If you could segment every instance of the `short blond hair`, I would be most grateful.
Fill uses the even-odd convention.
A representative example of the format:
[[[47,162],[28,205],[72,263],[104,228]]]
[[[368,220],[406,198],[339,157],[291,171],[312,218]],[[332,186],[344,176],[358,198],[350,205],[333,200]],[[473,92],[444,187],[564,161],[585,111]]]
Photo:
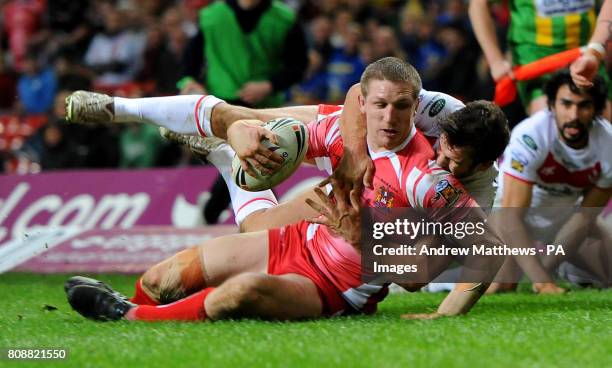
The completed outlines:
[[[409,83],[414,87],[413,98],[417,98],[422,86],[421,78],[415,68],[407,62],[401,59],[394,57],[385,57],[369,64],[366,68],[361,77],[360,83],[362,95],[367,96],[369,84],[370,80],[386,80],[394,82],[405,82]]]

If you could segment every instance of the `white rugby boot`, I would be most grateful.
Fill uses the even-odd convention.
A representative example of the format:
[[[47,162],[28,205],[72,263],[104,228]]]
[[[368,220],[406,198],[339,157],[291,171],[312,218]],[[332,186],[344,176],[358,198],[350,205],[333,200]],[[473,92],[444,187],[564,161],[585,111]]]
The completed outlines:
[[[114,102],[113,98],[105,94],[97,93],[80,90],[73,93],[66,98],[66,120],[71,123],[90,124],[105,124],[112,123],[114,119]]]

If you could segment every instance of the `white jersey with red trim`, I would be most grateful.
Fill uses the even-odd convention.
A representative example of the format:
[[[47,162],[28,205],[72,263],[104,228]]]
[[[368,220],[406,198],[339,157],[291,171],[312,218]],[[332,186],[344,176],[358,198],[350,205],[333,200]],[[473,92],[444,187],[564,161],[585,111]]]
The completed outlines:
[[[407,139],[395,149],[381,152],[370,152],[375,168],[374,184],[373,189],[366,188],[362,194],[361,201],[364,206],[385,208],[398,207],[429,208],[439,208],[441,211],[429,211],[430,215],[439,221],[448,220],[448,207],[473,207],[477,205],[458,181],[447,172],[435,164],[433,150],[424,136],[414,126]],[[307,246],[316,264],[331,282],[342,292],[343,296],[355,309],[367,312],[372,310],[380,299],[386,295],[386,284],[372,282],[364,284],[361,280],[360,254],[342,238],[334,237],[325,226],[312,224],[308,227]],[[323,160],[334,169],[339,163],[343,153],[343,145],[338,126],[339,113],[309,124],[309,149],[306,157]]]
[[[518,124],[512,132],[510,142],[505,150],[500,167],[499,186],[496,198],[496,205],[501,205],[504,175],[508,175],[520,180],[533,184],[531,207],[550,207],[573,206],[586,191],[594,186],[605,188],[612,188],[612,127],[609,121],[599,117],[594,120],[589,132],[589,143],[584,149],[574,149],[568,146],[561,140],[552,111],[546,110],[538,113]]]
[[[440,135],[439,122],[455,111],[459,110],[465,106],[461,101],[449,95],[443,93],[421,89],[418,99],[419,103],[414,119],[414,124],[437,150],[437,142]]]

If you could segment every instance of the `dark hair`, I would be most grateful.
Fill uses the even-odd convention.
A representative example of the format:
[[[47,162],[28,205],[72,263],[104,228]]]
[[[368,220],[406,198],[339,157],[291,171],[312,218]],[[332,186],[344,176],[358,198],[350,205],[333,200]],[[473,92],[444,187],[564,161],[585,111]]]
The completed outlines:
[[[445,134],[449,145],[455,147],[468,147],[473,149],[473,165],[493,161],[497,159],[503,152],[509,141],[510,134],[508,121],[502,110],[491,102],[482,100],[478,100],[469,103],[463,108],[452,113],[440,122],[440,126],[441,134]]]
[[[369,64],[363,73],[360,80],[362,96],[367,96],[369,84],[370,80],[386,80],[394,82],[408,82],[414,87],[413,98],[417,98],[422,86],[421,78],[416,70],[412,65],[405,61],[396,57],[385,57]]]
[[[556,99],[557,93],[561,86],[566,85],[570,88],[570,91],[576,94],[581,94],[586,93],[592,98],[596,114],[598,115],[602,113],[605,107],[607,96],[607,90],[605,80],[597,74],[593,80],[593,85],[591,88],[584,90],[579,89],[573,82],[569,69],[563,69],[553,74],[551,78],[546,83],[544,87],[544,91],[547,97],[549,109],[553,107]]]

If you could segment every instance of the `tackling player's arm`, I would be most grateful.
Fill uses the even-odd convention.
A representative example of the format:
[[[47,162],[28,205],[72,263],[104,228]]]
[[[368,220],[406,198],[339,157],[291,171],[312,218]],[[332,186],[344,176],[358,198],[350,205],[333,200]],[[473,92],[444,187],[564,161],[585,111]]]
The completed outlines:
[[[488,288],[492,279],[493,279],[503,263],[503,257],[499,256],[478,256],[472,255],[466,258],[461,279],[472,280],[482,280],[482,282],[476,282],[456,283],[454,288],[441,303],[435,312],[431,313],[404,314],[401,317],[405,319],[433,319],[445,316],[454,316],[467,314],[482,296]],[[461,247],[470,247],[474,244],[489,244],[492,246],[499,246],[503,243],[493,230],[488,228],[482,236],[471,237],[468,242],[457,239],[457,241]],[[473,216],[467,221],[472,222],[485,221],[484,213],[478,215],[479,211],[472,209],[469,214]],[[479,220],[473,215],[482,216]]]
[[[454,316],[467,314],[483,295],[503,263],[503,257],[499,256],[472,256],[466,257],[462,275],[459,279],[474,280],[482,280],[482,282],[474,282],[456,283],[454,288],[441,303],[435,312],[429,313],[403,314],[402,319],[433,319],[446,316]],[[502,245],[502,241],[492,229],[488,228],[482,236],[476,236],[464,241],[456,239],[460,246],[465,247],[470,247],[474,244],[489,244],[492,246]],[[480,221],[485,221],[484,213],[473,208],[470,212],[471,218],[466,220],[473,223]]]
[[[492,279],[493,279],[503,264],[503,256],[494,256],[476,255],[472,254],[464,258],[460,280],[472,281],[471,282],[457,283],[454,288],[441,303],[436,312],[434,312],[430,318],[434,318],[444,316],[454,316],[467,314],[482,296],[488,288]],[[467,237],[454,239],[457,243],[459,247],[468,248],[472,247],[472,244],[484,244],[490,247],[502,246],[503,242],[494,229],[486,224],[487,221],[485,213],[477,207],[472,207],[461,220],[463,222],[476,224],[477,223],[485,224],[485,230],[482,235],[477,234]],[[462,211],[461,207],[450,210],[460,214]],[[414,318],[409,315],[404,315],[403,318]]]
[[[499,271],[504,261],[504,256],[478,255],[472,254],[464,258],[462,272],[459,280],[471,281],[463,283],[457,283],[454,288],[442,302],[435,313],[442,316],[451,316],[467,314],[489,287],[490,283]],[[503,241],[496,231],[492,227],[487,224],[487,219],[485,213],[477,208],[473,208],[467,213],[469,214],[460,221],[473,224],[480,223],[484,224],[485,230],[482,235],[476,234],[468,237],[455,239],[459,246],[465,248],[470,248],[474,244],[484,244],[491,248],[501,246],[503,246]]]
[[[461,248],[471,248],[473,244],[482,244],[492,247],[503,245],[503,242],[493,228],[488,225],[485,212],[481,210],[475,200],[466,192],[457,179],[445,172],[438,171],[434,178],[426,179],[417,179],[416,188],[407,188],[408,195],[413,194],[417,197],[416,202],[422,204],[428,211],[429,217],[438,222],[455,222],[460,221],[465,223],[482,224],[485,230],[481,234],[477,232],[469,236],[463,237],[453,237],[453,241]],[[503,262],[503,256],[481,256],[472,254],[464,259],[464,265],[460,279],[471,281],[467,283],[458,283],[455,288],[442,302],[436,312],[427,314],[407,314],[401,316],[405,319],[431,319],[446,316],[453,316],[467,314],[484,293],[499,270]],[[432,182],[424,195],[425,190],[420,186],[421,182]]]
[[[494,21],[490,11],[488,0],[470,0],[469,7],[469,15],[476,37],[481,48],[490,67],[492,78],[496,81],[507,75],[513,76],[512,72],[512,68],[509,62],[505,59],[498,42],[495,30]]]
[[[359,97],[361,94],[361,88],[359,83],[352,86],[347,93],[343,110],[339,121],[340,131],[343,141],[344,153],[339,165],[328,179],[320,184],[323,185],[330,183],[342,193],[347,198],[349,193],[354,188],[361,192],[362,185],[371,188],[374,174],[374,166],[370,157],[369,158],[366,137],[366,118],[359,108]]]
[[[441,303],[436,312],[431,313],[409,314],[405,314],[401,316],[404,319],[435,319],[441,317],[467,314],[485,292],[490,284],[487,283],[456,283],[455,287]]]

